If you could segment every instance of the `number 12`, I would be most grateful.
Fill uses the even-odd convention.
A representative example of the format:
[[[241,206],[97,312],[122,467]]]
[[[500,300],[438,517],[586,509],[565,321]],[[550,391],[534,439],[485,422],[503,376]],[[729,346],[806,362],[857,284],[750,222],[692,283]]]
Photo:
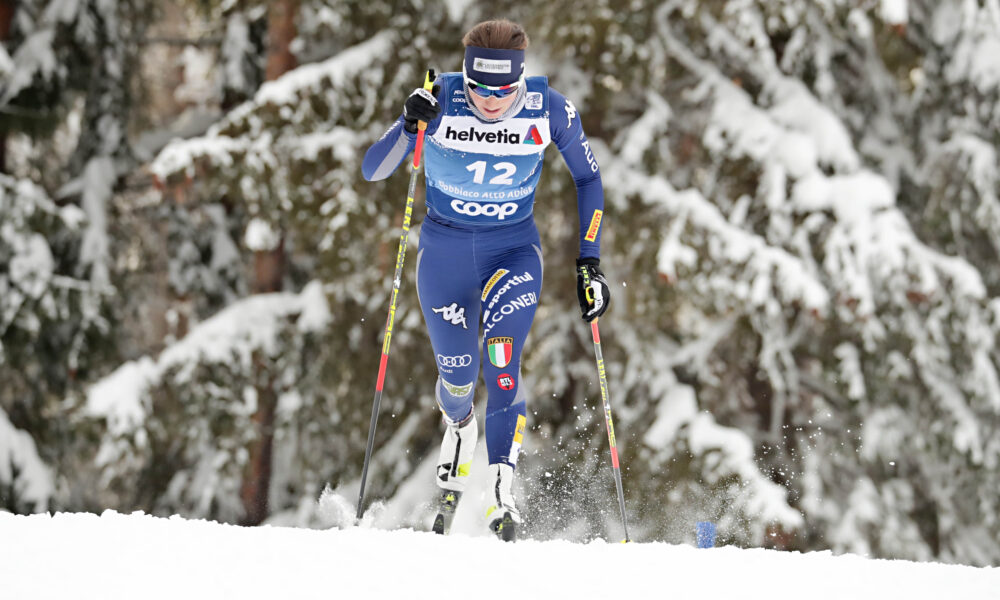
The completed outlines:
[[[500,162],[492,166],[496,171],[504,171],[490,179],[489,184],[513,184],[513,176],[516,171],[516,165],[508,162]],[[466,169],[475,173],[474,178],[474,183],[478,184],[482,184],[485,178],[487,163],[486,161],[477,161],[467,166]]]

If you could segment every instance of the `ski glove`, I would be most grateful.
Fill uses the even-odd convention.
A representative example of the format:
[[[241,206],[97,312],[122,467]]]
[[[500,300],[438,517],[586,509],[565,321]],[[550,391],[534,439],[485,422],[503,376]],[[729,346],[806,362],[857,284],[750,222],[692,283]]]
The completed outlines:
[[[596,258],[577,258],[577,293],[583,315],[583,319],[589,322],[604,314],[610,304],[610,290],[604,274],[599,266],[600,261]]]
[[[431,122],[441,114],[441,104],[437,101],[436,96],[440,89],[440,85],[434,85],[431,92],[421,87],[414,90],[405,102],[403,111],[404,127],[409,133],[415,134],[418,130],[418,121]]]

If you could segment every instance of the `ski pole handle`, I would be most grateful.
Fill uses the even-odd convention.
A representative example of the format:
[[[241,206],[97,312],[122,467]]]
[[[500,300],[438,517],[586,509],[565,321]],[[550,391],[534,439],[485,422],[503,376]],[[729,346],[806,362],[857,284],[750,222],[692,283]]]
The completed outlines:
[[[427,123],[421,120],[417,125],[418,130],[413,162],[412,164],[414,169],[419,169],[422,155],[423,145]],[[435,78],[435,74],[433,69],[429,69],[426,73],[423,88],[428,91],[433,91],[433,82]],[[412,196],[412,191],[410,195]]]

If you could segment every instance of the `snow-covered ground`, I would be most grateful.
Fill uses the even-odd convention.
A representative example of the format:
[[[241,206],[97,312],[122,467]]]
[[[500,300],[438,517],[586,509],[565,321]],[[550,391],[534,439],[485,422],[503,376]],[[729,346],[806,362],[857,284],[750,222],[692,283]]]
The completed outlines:
[[[811,600],[876,598],[989,600],[1000,598],[1000,569],[868,559],[859,556],[818,553],[803,554],[729,547],[700,550],[690,546],[658,543],[605,543],[574,544],[562,541],[505,543],[485,537],[443,536],[411,530],[383,530],[358,527],[324,530],[272,527],[246,528],[210,522],[107,512],[102,515],[64,513],[23,516],[0,512],[0,598],[7,600],[60,599],[192,599],[391,598],[712,598],[744,600],[803,597]]]

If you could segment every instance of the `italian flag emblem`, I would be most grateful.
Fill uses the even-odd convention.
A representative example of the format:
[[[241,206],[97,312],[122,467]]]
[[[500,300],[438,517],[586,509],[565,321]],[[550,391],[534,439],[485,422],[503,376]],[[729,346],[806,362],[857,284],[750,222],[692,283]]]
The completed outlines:
[[[513,337],[496,337],[487,339],[487,350],[490,362],[501,369],[510,363],[512,356]]]

